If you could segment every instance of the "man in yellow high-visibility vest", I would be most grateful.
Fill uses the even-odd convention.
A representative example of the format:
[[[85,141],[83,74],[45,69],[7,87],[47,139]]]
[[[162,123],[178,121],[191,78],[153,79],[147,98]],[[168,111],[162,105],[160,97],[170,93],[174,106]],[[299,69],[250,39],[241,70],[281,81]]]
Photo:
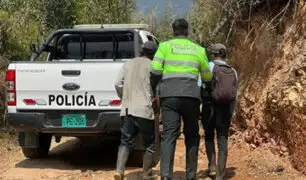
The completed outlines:
[[[212,77],[212,73],[209,67],[207,56],[204,48],[196,44],[188,39],[188,35],[189,23],[184,19],[176,19],[172,25],[174,38],[168,41],[160,43],[157,51],[152,62],[151,84],[154,90],[159,82],[160,83],[159,88],[160,90],[161,106],[163,122],[163,137],[161,145],[161,174],[162,180],[171,180],[173,172],[174,154],[176,145],[176,141],[179,135],[182,117],[184,124],[184,130],[186,150],[186,174],[187,180],[192,180],[196,178],[199,142],[200,141],[198,124],[200,112],[200,88],[197,83],[199,74],[201,75],[202,82],[210,82]]]

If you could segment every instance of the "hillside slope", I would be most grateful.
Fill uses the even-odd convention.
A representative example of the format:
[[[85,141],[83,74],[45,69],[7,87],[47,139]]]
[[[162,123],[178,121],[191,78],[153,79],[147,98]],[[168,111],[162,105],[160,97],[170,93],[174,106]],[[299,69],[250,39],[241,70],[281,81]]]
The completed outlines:
[[[301,5],[300,9],[295,14],[282,24],[273,27],[270,22],[265,19],[266,14],[262,14],[253,16],[251,26],[254,27],[252,32],[248,31],[245,27],[240,27],[236,33],[237,37],[233,45],[234,48],[233,53],[234,64],[240,72],[241,86],[241,92],[239,104],[237,108],[235,123],[235,129],[241,131],[245,131],[245,140],[250,143],[253,148],[260,146],[268,146],[274,153],[290,157],[294,167],[306,174],[306,73],[306,5]]]

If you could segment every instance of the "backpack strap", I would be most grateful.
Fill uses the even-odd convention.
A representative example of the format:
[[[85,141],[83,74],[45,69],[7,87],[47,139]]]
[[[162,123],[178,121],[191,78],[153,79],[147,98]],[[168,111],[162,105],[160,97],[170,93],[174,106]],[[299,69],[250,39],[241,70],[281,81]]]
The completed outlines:
[[[226,67],[232,70],[233,71],[234,71],[236,78],[236,82],[234,83],[238,83],[238,76],[236,70],[228,64],[226,63],[222,63],[214,61],[212,61],[214,65],[215,63],[215,65],[220,67],[221,66]]]
[[[222,63],[214,61],[212,61],[215,65],[228,67],[231,68],[231,66],[226,63]]]

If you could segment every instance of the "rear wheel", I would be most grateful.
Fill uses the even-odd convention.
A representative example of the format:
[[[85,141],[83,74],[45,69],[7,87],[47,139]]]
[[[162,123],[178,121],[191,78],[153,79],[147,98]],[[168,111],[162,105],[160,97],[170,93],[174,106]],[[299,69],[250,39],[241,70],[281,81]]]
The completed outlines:
[[[52,135],[48,134],[37,134],[39,135],[32,134],[34,135],[30,135],[33,139],[37,137],[33,137],[38,135],[38,142],[39,142],[38,147],[33,147],[35,148],[29,147],[22,147],[22,151],[25,157],[32,159],[41,158],[45,157],[48,155],[51,143]]]

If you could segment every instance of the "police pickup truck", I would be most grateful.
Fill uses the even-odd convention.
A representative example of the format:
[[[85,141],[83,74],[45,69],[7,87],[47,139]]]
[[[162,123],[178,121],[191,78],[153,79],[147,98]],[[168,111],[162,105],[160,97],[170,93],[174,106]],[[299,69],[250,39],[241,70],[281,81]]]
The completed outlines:
[[[116,93],[114,84],[120,69],[124,62],[140,55],[141,45],[148,41],[152,41],[158,45],[158,40],[151,33],[146,30],[148,26],[144,24],[112,24],[94,25],[77,25],[70,29],[63,29],[55,31],[48,36],[43,44],[38,47],[34,43],[30,47],[32,54],[30,61],[19,61],[10,63],[6,75],[8,98],[7,102],[8,108],[8,121],[10,125],[18,131],[19,143],[26,158],[39,158],[48,155],[52,137],[53,135],[58,143],[62,136],[70,136],[80,138],[98,136],[100,139],[112,137],[119,139],[121,120],[119,114],[121,103]],[[140,144],[142,138],[138,138],[138,143],[135,143],[135,153],[139,149],[141,153],[143,148]]]

